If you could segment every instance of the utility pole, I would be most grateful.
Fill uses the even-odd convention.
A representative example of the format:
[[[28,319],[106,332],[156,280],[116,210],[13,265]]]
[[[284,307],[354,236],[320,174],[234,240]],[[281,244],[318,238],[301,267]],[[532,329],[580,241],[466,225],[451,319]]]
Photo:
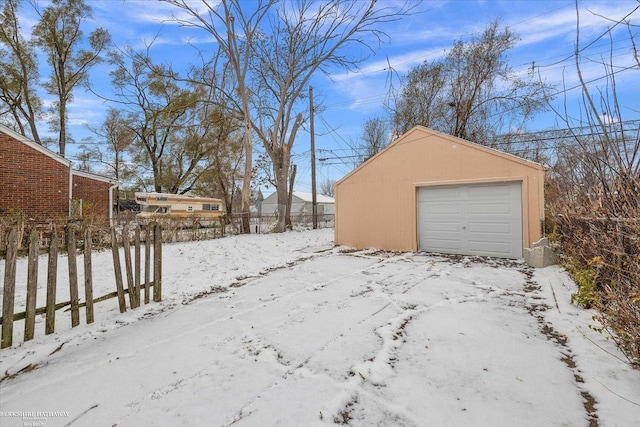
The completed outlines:
[[[315,158],[315,146],[314,123],[313,89],[310,85],[309,90],[310,114],[310,140],[311,162],[312,195],[312,209],[313,229],[317,229],[317,206],[316,183]]]

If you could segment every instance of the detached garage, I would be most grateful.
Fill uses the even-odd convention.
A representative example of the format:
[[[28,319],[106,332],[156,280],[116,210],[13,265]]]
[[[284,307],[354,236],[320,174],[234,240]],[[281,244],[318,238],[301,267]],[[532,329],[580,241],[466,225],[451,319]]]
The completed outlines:
[[[481,255],[511,258],[522,258],[524,249],[541,238],[544,215],[544,169],[541,165],[467,141],[422,127],[415,127],[341,180],[335,186],[336,213],[335,244],[360,248],[376,248],[385,250],[424,251],[471,255]]]

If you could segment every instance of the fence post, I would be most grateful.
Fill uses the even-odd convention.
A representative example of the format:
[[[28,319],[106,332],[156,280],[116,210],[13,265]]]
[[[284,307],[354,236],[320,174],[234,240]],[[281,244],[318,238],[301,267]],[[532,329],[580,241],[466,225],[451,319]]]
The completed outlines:
[[[92,276],[92,234],[88,226],[86,227],[84,233],[84,254],[83,258],[84,262],[85,292],[85,304],[86,324],[94,323],[93,289]]]
[[[161,301],[162,287],[162,248],[161,250],[162,242],[162,229],[161,225],[157,223],[154,228],[154,295],[153,299],[155,303]]]
[[[145,267],[144,278],[145,286],[144,301],[147,305],[150,301],[150,288],[151,284],[150,282],[151,276],[150,272],[151,268],[151,246],[150,237],[151,233],[148,225],[145,225]]]
[[[126,301],[125,301],[121,268],[118,245],[116,232],[115,230],[115,226],[111,226],[112,250],[113,259],[116,284],[117,296],[118,299],[120,312],[122,313],[126,312]]]
[[[141,295],[140,288],[141,284],[140,277],[140,266],[141,262],[140,243],[140,226],[136,225],[134,237],[134,255],[135,259],[134,268],[134,287],[135,289],[137,306],[139,307],[141,305],[140,300]]]
[[[132,265],[131,258],[130,242],[129,239],[130,237],[128,224],[124,224],[123,229],[122,236],[124,257],[128,292],[129,294],[130,306],[132,309],[137,307],[136,298],[136,294],[134,286]]]
[[[71,319],[72,327],[78,326],[80,322],[79,317],[79,312],[78,301],[79,303],[78,288],[77,261],[77,253],[75,235],[75,228],[73,224],[69,223],[67,226],[67,248],[69,272],[69,282],[71,309]]]
[[[49,246],[47,284],[46,318],[45,325],[45,334],[48,335],[54,332],[55,328],[55,315],[57,276],[58,239],[56,226],[53,224]]]
[[[26,297],[25,321],[24,338],[24,342],[34,338],[37,294],[37,278],[38,268],[39,246],[38,232],[34,226],[29,235],[28,262],[27,292]]]
[[[14,305],[15,291],[16,269],[16,262],[18,246],[17,230],[14,226],[9,233],[8,238],[5,262],[4,289],[3,290],[3,306],[2,310],[3,316],[1,341],[0,348],[10,347],[12,345],[13,333],[13,323]]]

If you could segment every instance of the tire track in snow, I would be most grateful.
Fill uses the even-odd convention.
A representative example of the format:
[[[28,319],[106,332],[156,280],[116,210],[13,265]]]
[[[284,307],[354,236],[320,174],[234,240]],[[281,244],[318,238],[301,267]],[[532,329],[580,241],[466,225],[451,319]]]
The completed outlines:
[[[287,299],[294,299],[303,293],[311,292],[324,288],[337,281],[344,280],[344,276],[340,276],[305,287],[297,291],[276,297],[268,301],[262,301],[254,306],[235,313],[230,318],[226,316],[202,323],[188,332],[197,335],[201,330],[209,329],[217,324],[249,314]],[[193,375],[170,384],[158,388],[148,393],[143,397],[130,402],[128,406],[138,413],[144,406],[146,401],[156,400],[161,397],[175,391],[191,382],[204,376],[210,375],[209,369],[204,369]],[[342,255],[327,251],[313,256],[304,256],[293,262],[289,262],[282,266],[273,267],[265,270],[257,276],[251,276],[251,282],[257,281],[267,278],[270,274],[283,269],[292,268],[302,263],[326,257]],[[280,380],[271,383],[246,403],[235,413],[234,418],[230,425],[252,413],[244,410],[264,393],[278,385]],[[242,339],[251,332],[247,327],[247,332],[240,336],[229,336],[219,341],[214,351],[219,351],[230,343]],[[282,364],[288,370],[280,377],[285,380],[299,369],[304,367],[312,359],[312,355],[293,367]],[[375,264],[353,270],[348,276],[355,276],[361,274],[365,271],[376,267],[388,259],[370,258],[379,261]],[[336,335],[322,346],[317,352],[323,351],[354,327],[350,326],[345,332]],[[161,346],[173,340],[171,337],[166,339],[154,341],[153,346]],[[378,310],[357,323],[358,326],[384,310]],[[197,304],[206,304],[206,298],[197,298]],[[274,346],[266,345],[263,349],[270,348],[277,352]],[[177,311],[173,309],[165,318]],[[190,303],[178,309],[186,308],[186,306],[195,304]],[[279,319],[272,319],[273,323]]]
[[[348,402],[344,405],[333,403],[334,409],[325,411],[327,417],[333,417],[334,422],[340,422],[341,414],[347,414],[342,407],[354,407],[353,398],[362,395],[374,401],[396,419],[404,419],[411,425],[420,425],[419,420],[413,420],[405,408],[379,397],[362,387],[371,384],[370,372],[377,372],[373,378],[379,380],[372,385],[379,386],[392,373],[395,355],[404,341],[404,330],[410,320],[429,310],[446,306],[484,299],[484,295],[477,293],[459,298],[448,298],[429,305],[412,305],[395,298],[387,291],[398,286],[397,270],[382,274],[382,269],[387,262],[413,261],[416,254],[400,253],[392,253],[392,256],[381,257],[354,255],[363,258],[378,260],[375,264],[356,270],[353,274],[369,274],[380,272],[383,276],[369,283],[372,293],[387,300],[386,304],[353,324],[343,331],[334,335],[305,359],[294,366],[287,363],[281,365],[287,369],[282,376],[262,389],[240,407],[235,413],[234,422],[246,415],[252,404],[279,385],[294,373],[302,373],[306,376],[327,378],[336,385],[337,390],[347,387],[350,391],[342,394],[337,400]],[[383,343],[373,358],[352,367],[344,380],[338,380],[325,373],[315,371],[306,367],[312,360],[337,342],[354,329],[385,311],[391,306],[395,306],[401,313],[387,320],[384,325],[373,330]],[[427,268],[428,275],[420,275],[412,274],[412,281],[402,277],[402,289],[398,294],[403,295],[430,278],[438,277],[447,270],[445,266],[434,270],[435,263],[433,260]],[[274,346],[268,344],[263,347],[277,350]],[[348,297],[362,296],[362,292]],[[378,285],[387,282],[394,282],[387,285]],[[326,281],[327,285],[335,280]],[[388,371],[386,376],[381,372]],[[355,256],[349,252],[348,256]],[[366,377],[362,372],[367,372]]]
[[[293,366],[282,362],[282,366],[287,369],[280,378],[272,382],[257,393],[240,407],[235,413],[234,420],[232,424],[247,414],[247,409],[260,398],[280,384],[282,380],[286,380],[295,373],[304,370],[305,376],[321,376],[325,378],[329,378],[338,386],[344,385],[346,381],[339,381],[326,374],[316,372],[306,367],[313,358],[324,351],[341,339],[352,330],[378,315],[397,301],[389,300],[385,305],[332,336],[329,340],[325,341],[321,346],[313,351],[310,355],[300,362]],[[354,270],[349,276],[354,276],[366,273],[373,270],[378,269],[388,262],[397,262],[399,257],[410,259],[411,255],[406,253],[393,253],[383,252],[384,255],[393,254],[385,257],[373,256],[369,253],[365,252],[365,256],[358,254],[356,256],[377,261],[375,264],[369,265],[363,268]],[[318,285],[308,287],[306,290],[323,288],[336,281],[340,280],[344,280],[344,276],[329,280]],[[422,277],[404,291],[408,291],[426,278]],[[340,253],[339,255],[354,256],[354,252]],[[264,348],[272,348],[275,352],[279,351],[272,345],[268,345]],[[384,278],[387,279],[391,278],[395,274],[391,273]],[[248,411],[249,414],[254,411]],[[352,298],[352,295],[347,298]]]

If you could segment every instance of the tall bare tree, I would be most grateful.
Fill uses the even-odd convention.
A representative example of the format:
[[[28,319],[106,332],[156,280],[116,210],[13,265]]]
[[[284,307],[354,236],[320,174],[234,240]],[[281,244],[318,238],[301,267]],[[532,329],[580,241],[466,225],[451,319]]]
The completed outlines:
[[[194,20],[182,22],[186,25],[194,25],[207,30],[228,50],[227,54],[238,58],[237,51],[229,50],[230,40],[243,39],[240,74],[238,73],[239,96],[243,99],[243,109],[247,130],[256,135],[271,160],[278,202],[278,221],[274,231],[283,232],[286,228],[286,210],[288,202],[291,151],[299,129],[303,124],[308,107],[304,100],[311,77],[318,73],[338,69],[354,69],[388,36],[380,28],[381,24],[399,19],[412,9],[406,4],[378,4],[374,1],[337,0],[331,1],[282,1],[276,9],[273,2],[254,4],[250,15],[246,19],[243,10],[249,7],[236,0],[223,0],[217,8],[204,1],[207,13],[200,13],[191,2],[180,0],[166,0],[188,11]],[[363,55],[353,56],[347,50],[352,44],[364,49]],[[261,26],[267,13],[273,11],[269,16],[268,26]],[[243,33],[236,32],[236,21]],[[252,159],[246,157],[248,164]]]
[[[44,86],[50,94],[56,96],[56,100],[53,104],[54,119],[52,119],[52,128],[58,131],[59,154],[65,157],[67,141],[71,139],[67,132],[67,104],[73,100],[73,90],[79,85],[87,81],[90,68],[101,61],[101,55],[110,43],[111,39],[107,30],[99,28],[92,32],[88,37],[89,49],[80,48],[84,40],[81,28],[82,22],[92,16],[92,9],[82,0],[53,0],[51,5],[45,8],[40,16],[40,20],[34,28],[33,33],[34,42],[46,52],[47,60],[52,70],[52,74],[48,82]]]
[[[401,92],[395,105],[394,119],[397,133],[404,133],[416,125],[423,125],[462,138],[491,146],[499,135],[521,126],[536,113],[547,106],[545,93],[546,85],[531,75],[527,78],[521,77],[510,68],[506,55],[517,43],[519,37],[507,28],[502,28],[499,21],[493,21],[480,36],[474,36],[468,41],[458,40],[441,60],[423,64],[411,70],[407,75]]]
[[[271,160],[274,174],[278,208],[278,220],[275,231],[282,232],[286,227],[286,209],[288,202],[289,170],[291,162],[291,152],[298,132],[307,114],[306,94],[310,80],[316,73],[328,73],[337,69],[353,70],[389,37],[381,28],[381,24],[400,19],[411,10],[411,4],[378,4],[374,1],[299,1],[285,4],[277,10],[277,19],[272,20],[267,34],[254,46],[255,74],[256,82],[253,87],[257,94],[256,107],[260,120],[253,123],[255,132]],[[362,55],[355,55],[349,48],[357,45]]]
[[[0,116],[6,124],[14,126],[20,133],[40,144],[40,138],[37,127],[37,122],[41,117],[42,103],[36,92],[39,78],[36,53],[33,43],[23,38],[17,16],[17,11],[21,0],[7,0],[0,14]]]
[[[250,234],[250,203],[253,154],[252,133],[251,90],[248,85],[252,52],[252,45],[263,35],[259,28],[276,0],[258,0],[251,5],[252,9],[250,13],[244,13],[248,6],[240,0],[223,0],[219,3],[213,4],[206,0],[198,2],[183,0],[162,0],[183,10],[190,18],[175,18],[176,21],[185,26],[203,29],[213,36],[222,52],[228,61],[229,67],[235,75],[237,82],[234,92],[228,93],[229,101],[236,103],[236,107],[244,119],[244,156],[245,160],[242,190],[242,201],[241,208],[243,216],[242,227],[242,232]]]

